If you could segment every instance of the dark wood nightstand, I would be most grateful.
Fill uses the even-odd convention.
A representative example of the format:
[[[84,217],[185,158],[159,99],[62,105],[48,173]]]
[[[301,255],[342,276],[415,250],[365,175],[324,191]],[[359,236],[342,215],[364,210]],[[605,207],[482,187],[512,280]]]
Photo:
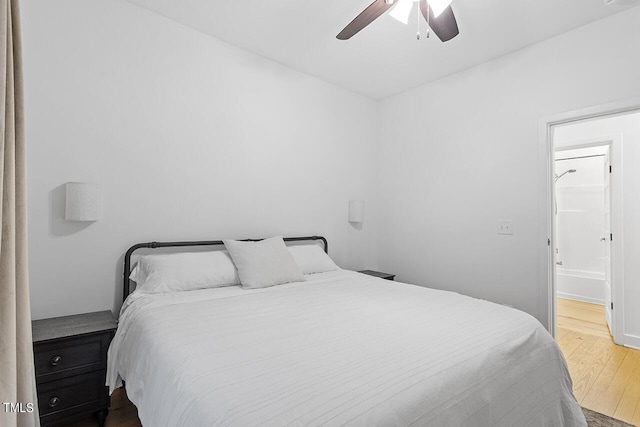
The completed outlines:
[[[99,426],[103,426],[108,413],[109,401],[108,387],[105,386],[107,353],[108,347],[117,327],[113,314],[109,311],[98,312],[32,321],[36,379],[41,426],[65,425],[71,422],[95,414]]]
[[[393,281],[395,278],[395,274],[392,274],[381,272],[370,270],[363,270],[357,272],[365,274],[372,276],[384,279]]]

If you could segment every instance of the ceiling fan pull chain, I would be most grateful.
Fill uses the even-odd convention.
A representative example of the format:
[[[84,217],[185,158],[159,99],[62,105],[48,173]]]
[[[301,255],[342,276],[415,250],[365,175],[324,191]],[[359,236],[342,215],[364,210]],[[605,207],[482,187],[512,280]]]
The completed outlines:
[[[416,37],[418,41],[419,41],[421,37],[420,30],[420,21],[421,23],[420,14],[420,9],[418,6],[417,17],[417,32]]]
[[[430,36],[430,14],[431,16],[430,9],[430,5],[428,0],[425,0],[427,9],[426,22],[427,20],[427,29],[426,38],[429,38]]]

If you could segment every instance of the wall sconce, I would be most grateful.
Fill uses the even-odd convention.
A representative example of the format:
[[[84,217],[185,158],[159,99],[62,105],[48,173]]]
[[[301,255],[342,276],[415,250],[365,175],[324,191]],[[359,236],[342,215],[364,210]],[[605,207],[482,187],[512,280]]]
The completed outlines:
[[[349,202],[349,222],[354,223],[361,223],[364,221],[364,217],[365,205],[364,201],[357,201],[353,200]]]
[[[65,216],[65,220],[72,221],[97,221],[99,212],[100,190],[100,186],[97,184],[74,182],[67,182],[66,187]]]

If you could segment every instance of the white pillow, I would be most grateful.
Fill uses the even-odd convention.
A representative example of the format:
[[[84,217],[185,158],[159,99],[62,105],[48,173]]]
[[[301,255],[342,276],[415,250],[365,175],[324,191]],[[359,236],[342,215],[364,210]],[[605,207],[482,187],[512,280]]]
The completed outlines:
[[[213,251],[209,252],[176,253],[168,254],[155,254],[142,256],[129,278],[137,283],[137,288],[149,292],[167,292],[220,287],[240,284],[238,273],[228,253],[224,251]]]
[[[297,245],[288,247],[289,251],[293,257],[297,264],[304,274],[311,274],[338,270],[339,268],[322,248],[317,245]]]
[[[268,287],[285,283],[303,281],[305,280],[303,274],[285,245],[282,236],[274,237],[255,242],[228,240],[222,240],[237,269],[243,288],[251,289]]]

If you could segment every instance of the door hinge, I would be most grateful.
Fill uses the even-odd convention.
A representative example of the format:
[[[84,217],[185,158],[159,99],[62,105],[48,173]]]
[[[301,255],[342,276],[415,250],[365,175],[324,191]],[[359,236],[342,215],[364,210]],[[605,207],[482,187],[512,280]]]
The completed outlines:
[[[611,310],[613,310],[613,302],[611,302]]]
[[[612,173],[612,165],[610,165],[609,168],[609,172]]]
[[[610,235],[610,241],[613,241],[613,236],[611,232]]]
[[[550,246],[550,238],[548,238],[548,246]]]

